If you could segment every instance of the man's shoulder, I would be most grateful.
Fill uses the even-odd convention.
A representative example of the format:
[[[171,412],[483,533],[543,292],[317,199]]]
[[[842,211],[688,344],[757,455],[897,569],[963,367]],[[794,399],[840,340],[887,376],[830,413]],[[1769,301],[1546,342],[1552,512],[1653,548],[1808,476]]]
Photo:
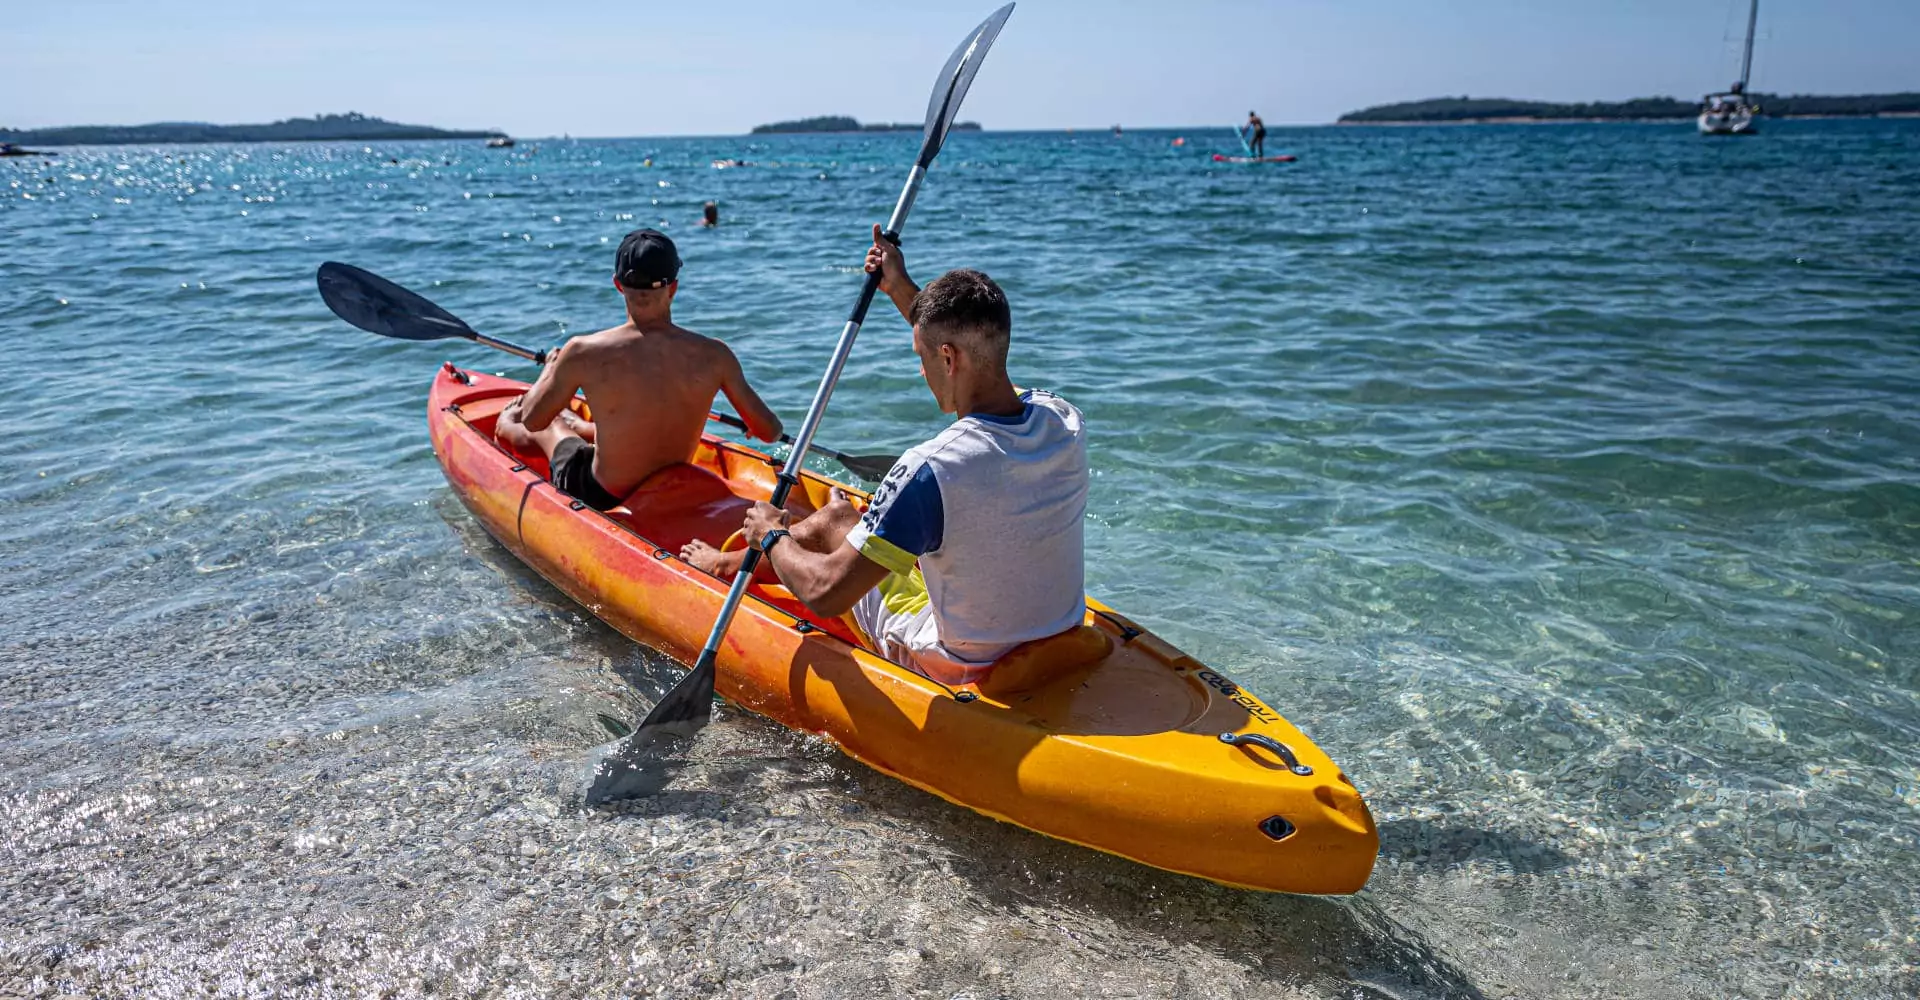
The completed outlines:
[[[732,350],[721,340],[697,332],[674,323],[669,329],[660,332],[663,338],[671,341],[675,346],[712,363],[719,363],[734,356]]]
[[[630,323],[592,333],[574,337],[568,343],[569,347],[589,352],[629,349],[640,343],[681,351],[706,359],[718,360],[731,355],[731,351],[723,342],[677,325],[642,332]]]
[[[905,450],[886,474],[874,495],[875,504],[879,506],[883,497],[890,498],[910,481],[931,478],[937,483],[939,467],[965,463],[969,456],[984,450],[971,442],[964,421],[957,421],[933,437]]]
[[[1049,412],[1062,421],[1070,432],[1077,434],[1082,432],[1084,425],[1084,416],[1078,408],[1064,397],[1052,391],[1038,388],[1023,390],[1022,399],[1036,407]]]
[[[568,339],[562,347],[566,352],[577,354],[587,354],[616,347],[637,334],[630,323],[590,333],[577,335]]]
[[[910,475],[922,465],[963,465],[977,462],[991,465],[1006,460],[1007,456],[998,424],[961,418],[932,438],[908,450],[902,457],[901,464]],[[1048,390],[1029,389],[1021,391],[1021,398],[1033,408],[1027,421],[1020,422],[1027,428],[1039,430],[1042,440],[1081,439],[1084,433],[1084,419],[1078,408],[1064,398]],[[1044,420],[1052,429],[1035,428],[1033,420]]]

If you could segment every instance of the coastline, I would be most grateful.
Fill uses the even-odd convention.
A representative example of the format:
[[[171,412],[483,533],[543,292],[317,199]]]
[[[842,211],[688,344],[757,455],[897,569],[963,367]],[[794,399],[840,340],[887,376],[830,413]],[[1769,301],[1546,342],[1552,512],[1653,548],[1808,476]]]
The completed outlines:
[[[158,122],[133,125],[80,125],[22,129],[0,128],[0,141],[21,145],[66,146],[110,145],[155,145],[266,142],[359,142],[401,140],[457,140],[507,138],[499,129],[450,129],[391,121],[355,112],[286,119],[264,124],[218,124],[202,122]]]
[[[1331,124],[1341,127],[1385,126],[1390,127],[1425,126],[1594,124],[1658,124],[1691,122],[1693,117],[1654,117],[1632,118],[1597,117],[1564,117],[1546,118],[1526,116],[1446,119],[1405,119],[1370,121],[1354,121],[1338,120]],[[1760,115],[1762,120],[1859,120],[1920,118],[1920,112],[1886,112],[1873,114],[1828,114]]]

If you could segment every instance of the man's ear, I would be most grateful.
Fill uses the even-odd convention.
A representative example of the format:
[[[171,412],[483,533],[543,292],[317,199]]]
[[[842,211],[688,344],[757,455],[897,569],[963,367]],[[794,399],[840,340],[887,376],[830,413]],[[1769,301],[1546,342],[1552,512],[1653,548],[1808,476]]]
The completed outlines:
[[[944,371],[950,376],[956,372],[960,362],[960,352],[954,343],[948,342],[939,345]]]

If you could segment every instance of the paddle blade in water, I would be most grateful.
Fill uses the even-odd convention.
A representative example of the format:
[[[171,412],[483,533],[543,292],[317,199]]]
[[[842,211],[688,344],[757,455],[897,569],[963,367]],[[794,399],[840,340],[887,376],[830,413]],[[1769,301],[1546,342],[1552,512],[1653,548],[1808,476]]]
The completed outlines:
[[[586,804],[593,805],[650,796],[663,791],[680,764],[664,752],[666,741],[680,738],[677,732],[657,730],[641,730],[646,734],[637,738],[632,735],[610,748],[595,764],[586,796]]]
[[[331,261],[321,264],[316,279],[321,297],[333,312],[348,323],[365,331],[394,338],[420,341],[453,338],[476,339],[477,335],[467,324],[427,299],[386,279],[351,265]]]
[[[918,161],[921,167],[929,166],[940,150],[951,126],[956,119],[963,100],[987,52],[1013,11],[1015,4],[1009,3],[986,18],[955,50],[937,77],[931,94],[926,117],[923,145]]]
[[[670,738],[689,738],[710,721],[715,687],[715,670],[712,658],[703,655],[699,663],[655,705],[638,728],[600,760],[585,799],[590,803],[615,801],[653,794],[663,786],[669,771],[657,748]]]

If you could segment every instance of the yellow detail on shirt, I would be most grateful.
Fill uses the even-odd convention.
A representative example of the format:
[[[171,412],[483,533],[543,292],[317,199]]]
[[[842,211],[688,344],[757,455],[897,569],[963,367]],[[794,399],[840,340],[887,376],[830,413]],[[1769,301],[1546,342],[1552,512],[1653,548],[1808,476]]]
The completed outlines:
[[[891,573],[877,586],[884,604],[891,615],[907,615],[916,614],[929,606],[929,599],[924,578],[919,568],[915,565],[908,574]]]
[[[849,536],[849,541],[855,543],[857,549],[862,555],[897,575],[912,573],[918,575],[916,556],[881,537],[864,529],[862,523]]]

